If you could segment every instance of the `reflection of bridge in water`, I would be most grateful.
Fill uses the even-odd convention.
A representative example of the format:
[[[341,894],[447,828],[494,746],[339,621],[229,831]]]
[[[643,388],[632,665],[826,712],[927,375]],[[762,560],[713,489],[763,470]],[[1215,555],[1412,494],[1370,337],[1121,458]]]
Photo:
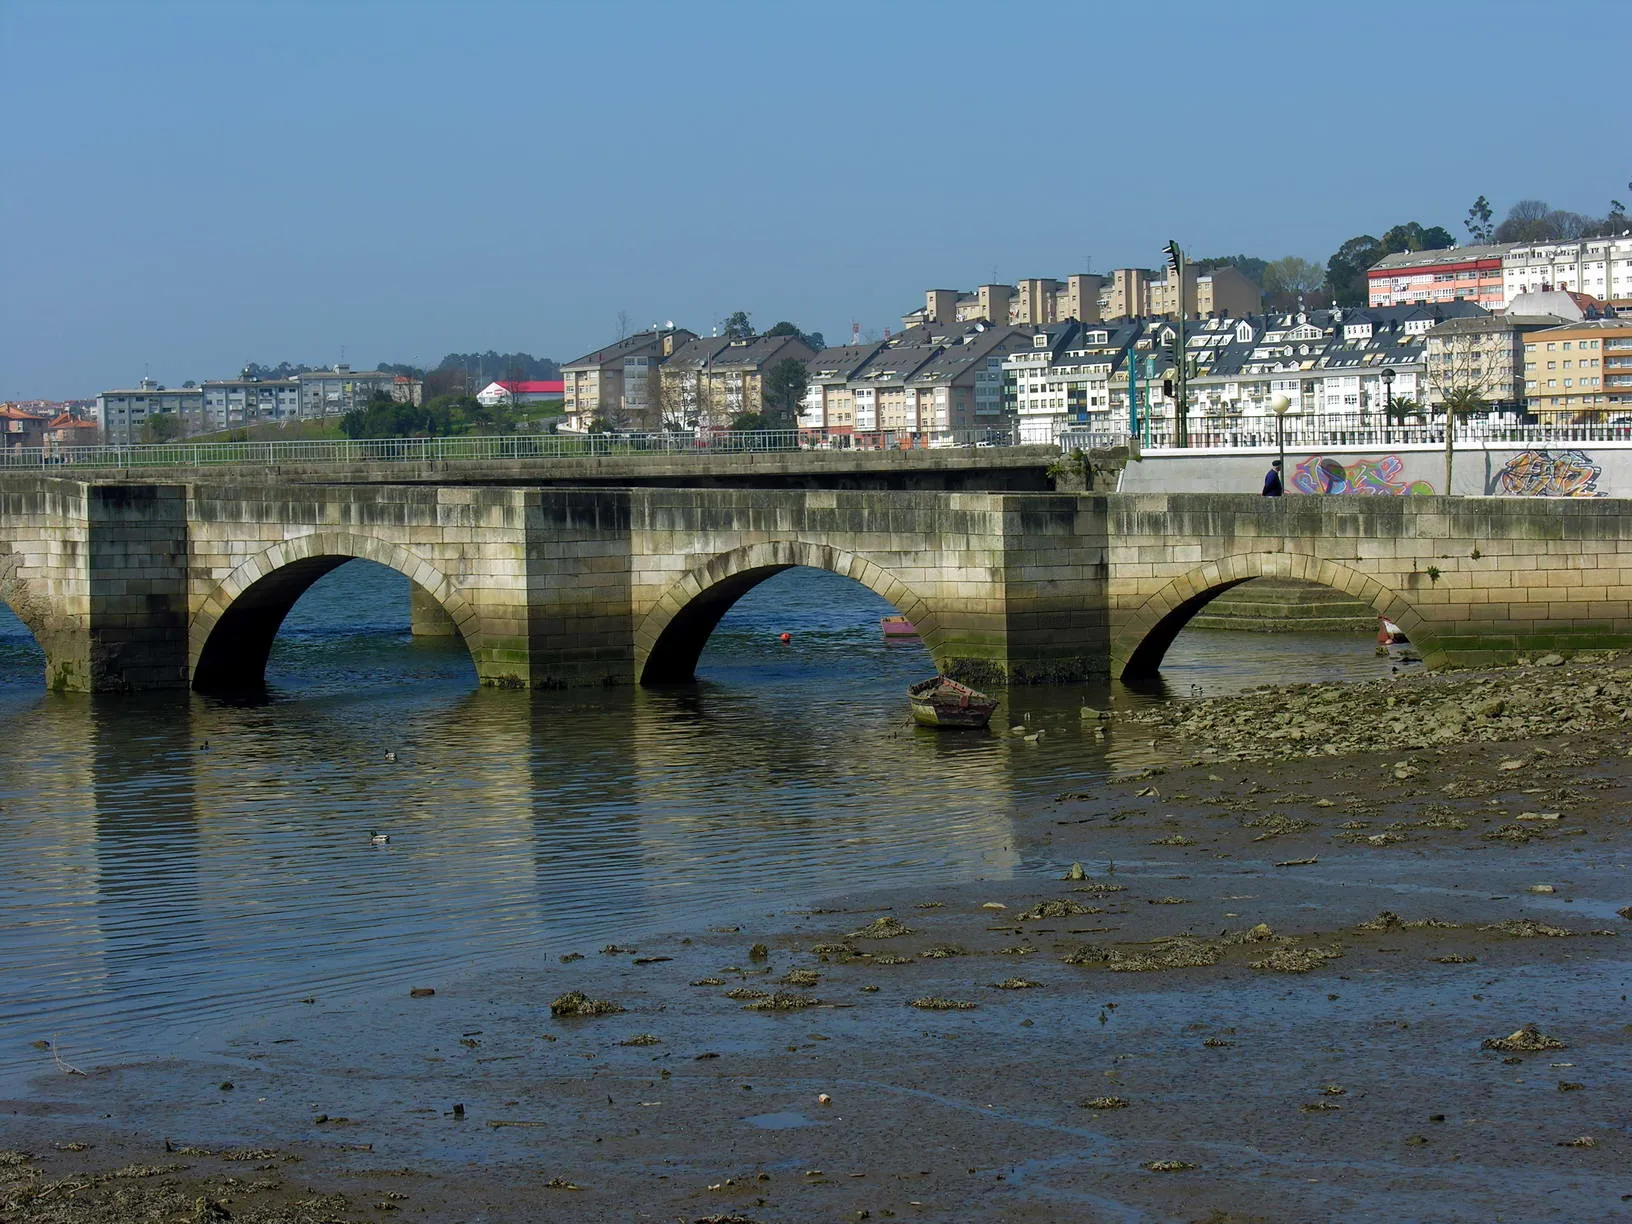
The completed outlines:
[[[87,690],[254,687],[261,679],[273,637],[292,604],[318,577],[353,557],[375,560],[407,575],[418,587],[422,621],[435,609],[453,622],[486,685],[541,688],[686,680],[724,610],[760,581],[793,565],[831,570],[868,586],[912,619],[940,670],[982,683],[1027,683],[1152,672],[1183,624],[1220,591],[1258,576],[1306,579],[1346,592],[1403,627],[1431,666],[1507,661],[1522,652],[1632,646],[1627,515],[1621,502],[1466,498],[1265,498],[1237,495],[1092,495],[789,489],[545,488],[302,484],[244,486],[99,484],[16,476],[1,479],[0,592],[42,644],[53,687]]]
[[[851,735],[888,739],[869,719],[906,723],[899,707],[810,725],[803,711],[700,692],[649,692],[627,688],[563,697],[494,692],[286,702],[262,707],[150,698],[63,700],[42,695],[0,757],[9,778],[26,759],[41,762],[41,775],[6,800],[0,848],[11,868],[0,917],[16,933],[0,982],[7,1022],[58,1037],[70,1055],[97,1061],[180,1026],[183,1037],[309,997],[402,983],[430,970],[512,964],[686,925],[699,913],[748,904],[760,888],[787,904],[790,874],[807,895],[910,878],[917,883],[1012,870],[1008,746],[960,759],[955,748],[921,735],[880,754],[855,754]],[[369,845],[374,828],[390,833],[388,847]]]

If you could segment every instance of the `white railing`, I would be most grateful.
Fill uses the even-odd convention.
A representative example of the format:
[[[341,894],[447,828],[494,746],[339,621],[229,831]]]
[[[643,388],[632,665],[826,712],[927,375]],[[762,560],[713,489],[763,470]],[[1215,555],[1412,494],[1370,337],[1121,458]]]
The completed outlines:
[[[1343,450],[1445,445],[1444,422],[1429,423],[1307,426],[1289,422],[1279,436],[1273,423],[1242,423],[1201,419],[1190,421],[1186,444],[1181,448],[1171,424],[1163,422],[1150,429],[1140,443],[1143,451],[1238,449],[1272,450],[1283,444],[1289,450]],[[1632,443],[1632,424],[1528,425],[1459,420],[1454,427],[1453,444],[1464,449],[1494,445],[1544,449],[1598,443]],[[1128,441],[1128,432],[1113,433],[1094,430],[1063,431],[1058,440],[1062,450],[1117,445]]]
[[[564,434],[349,440],[193,442],[119,446],[27,447],[0,449],[0,469],[53,471],[165,468],[202,468],[237,465],[269,467],[316,464],[417,464],[474,461],[518,461],[649,454],[706,455],[817,450],[868,450],[901,451],[927,448],[1013,445],[1013,435],[1007,427],[917,434],[889,430],[858,434],[809,429],[743,431]]]

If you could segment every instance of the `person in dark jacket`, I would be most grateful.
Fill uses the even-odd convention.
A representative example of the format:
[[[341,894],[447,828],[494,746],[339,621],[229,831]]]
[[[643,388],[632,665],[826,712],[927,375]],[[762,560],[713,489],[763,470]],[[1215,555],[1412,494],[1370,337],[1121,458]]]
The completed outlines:
[[[1278,497],[1283,495],[1282,461],[1278,459],[1273,461],[1264,479],[1262,495],[1268,497]]]

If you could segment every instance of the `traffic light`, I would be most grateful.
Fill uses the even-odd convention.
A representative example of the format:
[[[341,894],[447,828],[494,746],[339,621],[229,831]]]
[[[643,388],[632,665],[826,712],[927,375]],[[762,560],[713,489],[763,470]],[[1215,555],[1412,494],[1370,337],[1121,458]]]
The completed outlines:
[[[1164,397],[1172,400],[1175,396],[1175,391],[1173,379],[1171,377],[1163,378],[1162,388]]]
[[[1179,273],[1179,269],[1183,259],[1181,251],[1176,242],[1170,240],[1166,245],[1167,266],[1171,274],[1176,277]]]

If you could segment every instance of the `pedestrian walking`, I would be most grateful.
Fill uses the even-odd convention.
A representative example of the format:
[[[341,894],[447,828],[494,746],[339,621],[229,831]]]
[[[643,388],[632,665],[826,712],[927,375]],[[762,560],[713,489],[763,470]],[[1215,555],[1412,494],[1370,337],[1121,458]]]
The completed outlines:
[[[1283,495],[1282,460],[1276,459],[1272,463],[1265,476],[1261,495],[1268,497],[1278,497]]]

